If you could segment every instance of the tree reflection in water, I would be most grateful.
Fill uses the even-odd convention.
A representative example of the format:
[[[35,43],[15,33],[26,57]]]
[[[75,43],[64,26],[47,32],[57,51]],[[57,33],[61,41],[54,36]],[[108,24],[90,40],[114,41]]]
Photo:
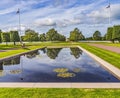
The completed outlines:
[[[81,54],[82,56],[82,50],[76,47],[74,48],[70,48],[71,52],[71,55],[75,55],[74,56],[77,60],[80,56]]]
[[[26,57],[30,59],[35,58],[37,54],[38,55],[39,55],[39,51],[37,50],[26,54]]]
[[[62,48],[47,48],[47,56],[52,59],[55,59],[58,55]]]
[[[0,62],[0,77],[4,76],[5,74],[4,70],[3,69],[3,64],[4,63]]]
[[[21,69],[18,69],[14,70],[10,70],[10,73],[13,74],[18,74],[22,72],[22,70]]]
[[[41,48],[43,49],[39,49],[45,54],[46,52],[46,48]]]
[[[15,58],[14,58],[10,60],[3,61],[3,65],[7,66],[11,65],[15,65],[20,64],[20,56]]]

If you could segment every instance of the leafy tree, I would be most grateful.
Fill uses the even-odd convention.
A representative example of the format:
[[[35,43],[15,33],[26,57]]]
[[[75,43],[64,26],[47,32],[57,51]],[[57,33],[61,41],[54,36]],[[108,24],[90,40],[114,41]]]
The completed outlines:
[[[10,31],[10,41],[15,43],[13,44],[16,45],[15,41],[16,42],[20,41],[20,40],[19,36],[18,31]]]
[[[78,41],[86,39],[85,38],[83,34],[82,36],[82,32],[78,30],[80,29],[76,28],[74,30],[70,32],[70,35],[69,40],[72,41]]]
[[[1,35],[2,31],[0,29],[0,44],[2,41],[2,39]]]
[[[58,33],[58,37],[59,35],[58,40],[61,41],[66,41],[66,37],[65,36]]]
[[[112,37],[113,31],[113,27],[110,27],[107,29],[106,40],[113,41]]]
[[[101,40],[101,33],[99,31],[95,31],[95,33],[93,35],[93,40]]]
[[[25,41],[31,41],[29,42],[35,41],[39,41],[38,33],[37,33],[33,30],[29,29],[25,31],[25,36],[21,38]]]
[[[117,25],[113,27],[113,30],[112,39],[115,40],[117,39],[120,43],[120,25]]]
[[[40,35],[39,40],[42,41],[46,41],[46,37],[45,33],[41,34]]]
[[[58,35],[57,31],[53,28],[49,30],[46,34],[46,40],[49,41],[57,41],[58,39]]]
[[[107,40],[106,39],[106,33],[102,38],[103,41]]]
[[[2,42],[6,42],[6,46],[8,41],[9,43],[10,41],[10,34],[6,32],[5,32],[1,34],[2,40]]]
[[[49,30],[46,34],[46,40],[49,41],[65,41],[66,39],[66,37],[65,36],[60,34],[53,28]]]
[[[93,37],[87,37],[86,40],[93,40]]]

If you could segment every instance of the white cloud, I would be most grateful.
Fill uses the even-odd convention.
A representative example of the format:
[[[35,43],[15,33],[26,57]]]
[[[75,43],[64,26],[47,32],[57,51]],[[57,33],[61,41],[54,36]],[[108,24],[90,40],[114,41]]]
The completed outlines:
[[[8,29],[9,28],[8,26],[12,25],[14,28],[16,24],[17,26],[18,24],[18,15],[14,14],[10,14],[13,12],[17,12],[15,11],[19,8],[17,7],[21,8],[21,23],[26,25],[32,29],[34,29],[40,32],[45,32],[50,28],[55,25],[57,29],[61,31],[61,28],[63,28],[62,33],[66,35],[69,35],[69,31],[70,31],[76,27],[77,27],[87,34],[92,34],[88,32],[92,32],[96,29],[100,29],[105,28],[104,29],[108,28],[106,26],[104,27],[103,26],[98,28],[99,24],[100,25],[108,24],[109,10],[107,9],[106,8],[107,5],[106,0],[101,0],[95,1],[97,0],[92,0],[90,4],[85,4],[86,0],[85,1],[71,0],[29,0],[18,0],[17,4],[16,1],[17,0],[2,0],[0,8],[0,19],[1,23],[0,24],[0,28],[5,27]],[[116,3],[112,4],[111,5],[111,12],[112,22],[114,19],[114,24],[117,23],[119,23],[120,17],[120,4],[114,4]],[[86,24],[87,26],[88,24],[90,29],[91,28],[94,26],[89,26],[92,25],[93,25],[96,24],[98,25],[93,28],[95,29],[86,30]],[[79,3],[79,2],[83,2],[84,3]],[[43,7],[39,7],[39,5],[41,6]],[[78,3],[78,4],[76,3],[77,1]],[[4,6],[7,5],[6,7]]]
[[[38,26],[55,26],[56,24],[56,23],[53,19],[49,18],[44,18],[46,19],[39,19],[35,20],[35,25]]]

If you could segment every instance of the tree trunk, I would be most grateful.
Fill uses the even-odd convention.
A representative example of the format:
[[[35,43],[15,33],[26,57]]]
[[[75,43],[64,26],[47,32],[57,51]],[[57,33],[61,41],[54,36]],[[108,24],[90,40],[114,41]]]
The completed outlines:
[[[8,45],[7,41],[6,44],[7,45]]]
[[[14,40],[14,45],[16,45],[16,42]]]

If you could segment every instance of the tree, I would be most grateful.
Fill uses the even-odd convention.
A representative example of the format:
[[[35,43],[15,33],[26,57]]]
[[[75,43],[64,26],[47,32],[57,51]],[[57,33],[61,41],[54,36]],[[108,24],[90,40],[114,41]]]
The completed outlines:
[[[57,31],[53,28],[49,30],[46,34],[46,40],[49,41],[57,41],[58,39],[58,35]]]
[[[1,34],[2,40],[2,42],[6,42],[6,46],[8,41],[9,43],[10,41],[10,34],[7,32],[5,32]]]
[[[85,38],[83,34],[82,36],[82,32],[78,30],[80,29],[76,28],[74,30],[70,32],[70,35],[69,40],[72,41],[78,41],[86,39]]]
[[[95,33],[93,35],[93,40],[101,40],[101,33],[99,31],[95,31]]]
[[[115,40],[117,39],[120,43],[120,25],[117,25],[113,27],[112,39]]]
[[[65,36],[58,33],[58,40],[61,41],[66,41],[66,37]]]
[[[25,31],[25,36],[21,38],[25,41],[31,41],[29,42],[35,41],[39,41],[38,33],[37,33],[33,30],[29,29]]]
[[[2,41],[2,39],[1,35],[2,31],[0,29],[0,44]]]
[[[113,27],[110,27],[107,29],[106,40],[113,41],[112,37],[113,31]]]
[[[102,38],[103,41],[107,40],[106,39],[106,33]]]
[[[93,40],[93,37],[87,37],[86,40]]]
[[[45,33],[41,34],[40,35],[39,40],[43,42],[44,41],[46,41],[46,37]]]
[[[10,31],[10,40],[12,43],[13,41],[15,46],[17,44],[14,42],[16,42],[20,41],[20,37],[19,36],[18,31]]]

